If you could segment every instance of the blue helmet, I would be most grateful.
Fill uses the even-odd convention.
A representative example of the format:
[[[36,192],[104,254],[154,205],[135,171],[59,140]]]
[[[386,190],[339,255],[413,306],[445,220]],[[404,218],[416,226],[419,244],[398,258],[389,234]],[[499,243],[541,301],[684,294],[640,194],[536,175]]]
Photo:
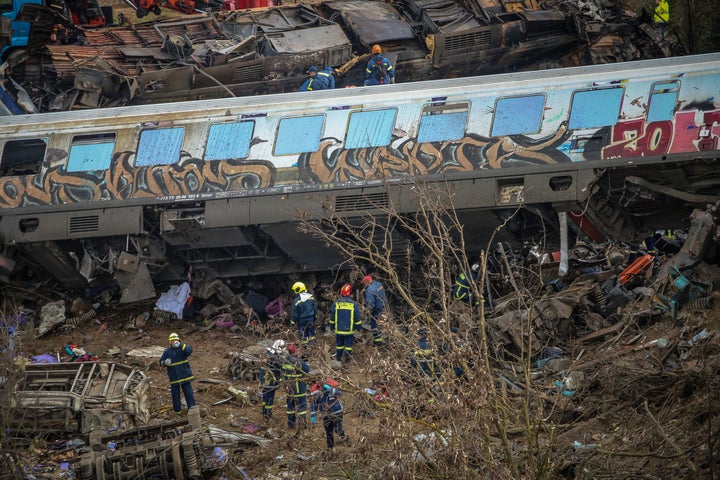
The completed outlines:
[[[316,66],[312,66],[308,68],[307,73],[316,72],[318,72],[318,68]]]

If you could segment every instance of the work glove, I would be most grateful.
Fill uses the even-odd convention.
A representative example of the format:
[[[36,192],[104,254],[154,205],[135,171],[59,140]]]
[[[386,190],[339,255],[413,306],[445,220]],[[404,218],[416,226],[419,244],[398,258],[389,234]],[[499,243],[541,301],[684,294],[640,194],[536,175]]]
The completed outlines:
[[[316,415],[312,414],[314,415],[311,415],[311,422],[314,424],[318,423],[317,422]]]
[[[165,366],[169,366],[172,362],[172,360],[168,358],[164,360],[162,364]]]

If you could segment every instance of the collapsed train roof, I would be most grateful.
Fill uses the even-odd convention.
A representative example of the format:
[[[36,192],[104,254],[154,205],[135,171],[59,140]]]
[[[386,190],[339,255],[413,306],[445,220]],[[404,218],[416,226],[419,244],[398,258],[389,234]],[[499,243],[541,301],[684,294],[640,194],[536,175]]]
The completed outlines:
[[[45,112],[295,91],[302,82],[308,65],[334,66],[339,88],[361,84],[371,44],[380,43],[394,64],[401,82],[506,72],[543,67],[580,65],[669,56],[673,53],[659,41],[653,29],[620,7],[620,2],[569,0],[544,2],[541,8],[535,0],[500,2],[496,0],[404,0],[392,3],[372,0],[347,0],[190,16],[168,21],[76,31],[65,45],[48,45],[52,26],[63,20],[41,5],[27,5],[21,15],[34,25],[28,50],[9,55],[0,72],[3,87],[15,101],[15,112]]]

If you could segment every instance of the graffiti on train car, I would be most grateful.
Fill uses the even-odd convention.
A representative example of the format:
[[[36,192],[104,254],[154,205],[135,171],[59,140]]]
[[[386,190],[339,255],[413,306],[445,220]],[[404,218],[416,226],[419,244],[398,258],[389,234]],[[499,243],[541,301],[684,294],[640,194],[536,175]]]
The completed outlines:
[[[41,173],[35,176],[7,177],[0,180],[0,207],[12,207],[47,204],[66,204],[135,198],[177,197],[187,195],[265,188],[273,186],[276,170],[271,162],[262,160],[231,160],[219,162],[211,162],[185,156],[176,164],[165,166],[152,166],[134,167],[131,162],[135,152],[120,152],[113,155],[110,169],[103,171],[67,172],[63,164],[42,169]],[[49,149],[46,155],[46,164],[51,165],[59,158],[67,157],[67,153],[57,149]]]
[[[453,172],[465,172],[490,168],[495,169],[571,162],[558,148],[569,137],[570,133],[564,123],[554,134],[538,139],[522,136],[491,138],[469,133],[458,141],[420,143],[413,139],[402,138],[389,146],[347,150],[343,150],[341,142],[335,139],[325,140],[317,152],[302,155],[299,164],[301,177],[317,183],[344,182],[361,179],[378,179],[386,177],[441,174]]]
[[[556,131],[540,138],[523,135],[511,135],[492,138],[468,132],[457,141],[420,142],[397,131],[388,146],[345,149],[343,141],[335,138],[323,138],[316,152],[299,154],[297,166],[282,168],[289,171],[282,182],[277,180],[277,168],[271,161],[261,159],[245,160],[205,161],[183,152],[178,162],[170,165],[132,166],[137,152],[127,151],[115,153],[107,170],[68,172],[64,160],[68,155],[67,151],[51,148],[46,152],[44,167],[38,175],[1,178],[0,183],[0,207],[12,207],[51,204],[71,204],[135,198],[155,198],[169,200],[198,195],[210,198],[232,192],[236,194],[279,186],[292,189],[319,184],[338,186],[348,182],[493,169],[549,165],[582,161],[670,154],[681,151],[699,151],[717,149],[720,132],[720,110],[702,111],[693,109],[676,112],[674,121],[661,121],[646,123],[644,117],[620,121],[615,126],[577,135],[563,121]]]
[[[694,109],[676,112],[674,122],[668,121],[662,121],[646,123],[641,119],[621,121],[611,129],[611,137],[610,144],[603,149],[603,158],[621,158],[627,156],[643,156],[667,154],[690,151],[717,150],[720,134],[720,110],[705,110],[699,119],[699,111]]]

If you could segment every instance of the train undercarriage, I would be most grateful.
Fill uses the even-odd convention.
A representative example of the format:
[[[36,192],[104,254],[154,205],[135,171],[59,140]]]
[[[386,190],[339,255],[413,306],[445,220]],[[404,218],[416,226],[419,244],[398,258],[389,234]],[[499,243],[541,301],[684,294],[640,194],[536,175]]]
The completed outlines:
[[[328,207],[338,216],[361,219],[371,216],[380,226],[393,216],[417,212],[417,184],[374,186],[356,190],[231,198],[188,204],[163,204],[11,216],[5,216],[0,227],[4,238],[17,240],[7,244],[0,262],[6,281],[40,278],[46,270],[64,287],[75,288],[116,282],[122,293],[122,302],[130,303],[155,296],[154,284],[186,280],[191,272],[195,279],[243,279],[342,269],[348,259],[326,241],[299,231],[303,222],[315,222],[328,216]],[[657,229],[688,227],[690,212],[720,200],[720,170],[717,159],[706,158],[684,162],[640,165],[602,170],[582,170],[479,179],[458,179],[447,182],[456,194],[454,207],[463,226],[464,243],[477,253],[485,248],[496,225],[512,217],[506,228],[494,239],[512,244],[560,245],[558,212],[573,212],[570,233],[573,238],[637,243]],[[392,226],[392,257],[400,263],[414,239],[412,233]],[[384,235],[376,243],[388,243]]]

